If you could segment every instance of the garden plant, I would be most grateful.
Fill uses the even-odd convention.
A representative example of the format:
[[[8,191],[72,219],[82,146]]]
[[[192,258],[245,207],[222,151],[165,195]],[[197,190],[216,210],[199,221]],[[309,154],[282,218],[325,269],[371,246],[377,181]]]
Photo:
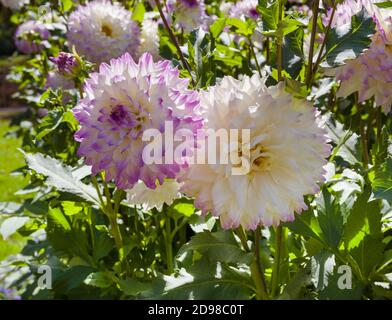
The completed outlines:
[[[223,0],[90,0],[0,0],[0,149],[0,299],[215,299],[219,300],[334,299],[376,300],[392,299],[392,1],[379,0]]]

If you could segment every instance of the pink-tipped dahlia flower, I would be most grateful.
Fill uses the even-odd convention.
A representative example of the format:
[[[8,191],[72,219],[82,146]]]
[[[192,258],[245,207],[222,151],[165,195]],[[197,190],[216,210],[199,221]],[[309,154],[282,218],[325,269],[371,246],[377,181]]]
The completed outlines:
[[[15,44],[18,50],[23,53],[28,54],[37,53],[43,48],[43,44],[39,42],[49,39],[50,33],[44,24],[38,21],[29,20],[20,25],[17,29],[15,35]]]
[[[226,76],[220,84],[201,94],[200,101],[201,107],[205,110],[205,129],[227,129],[250,129],[250,142],[240,138],[237,144],[230,143],[222,148],[221,142],[216,144],[216,153],[219,154],[219,150],[228,150],[244,157],[249,165],[248,169],[241,175],[233,175],[232,169],[239,166],[229,161],[228,164],[194,164],[189,167],[182,179],[184,185],[182,189],[187,195],[195,197],[195,205],[205,213],[209,212],[220,217],[222,228],[235,228],[241,225],[248,229],[254,229],[261,224],[266,226],[277,225],[282,221],[290,221],[294,219],[294,212],[300,212],[307,207],[302,196],[319,191],[317,182],[324,180],[324,166],[331,149],[317,114],[309,102],[297,99],[285,92],[282,84],[268,88],[259,76],[255,75],[251,78],[245,76],[242,81]],[[245,153],[245,148],[250,151]]]
[[[127,52],[131,54],[135,57],[140,41],[139,37],[140,31],[136,22],[131,20],[131,12],[127,10],[119,4],[113,4],[109,1],[105,0],[96,0],[80,6],[70,15],[68,22],[68,29],[67,38],[69,43],[69,47],[75,46],[77,52],[81,55],[84,55],[89,61],[97,63],[106,62]]]
[[[130,189],[140,180],[144,182],[148,188],[155,189],[158,181],[162,184],[165,178],[175,179],[177,175],[186,164],[182,163],[162,161],[162,164],[146,164],[143,160],[143,150],[149,142],[143,140],[143,133],[148,129],[155,129],[164,134],[166,121],[172,121],[174,133],[180,129],[189,129],[193,134],[202,126],[202,118],[198,115],[199,101],[199,93],[187,89],[189,79],[180,79],[178,70],[171,66],[170,61],[165,60],[154,63],[151,54],[147,53],[143,54],[137,64],[127,52],[117,59],[112,59],[109,64],[104,63],[100,65],[99,72],[92,74],[85,84],[85,94],[73,111],[81,126],[80,130],[75,135],[76,140],[80,142],[79,155],[85,157],[87,164],[92,166],[93,175],[103,170],[107,180],[114,180],[117,186],[125,190]],[[170,152],[163,145],[161,153]]]
[[[229,10],[229,16],[232,17],[237,18],[246,17],[250,18],[254,20],[257,20],[260,16],[256,8],[258,4],[258,0],[242,0],[233,5]]]
[[[365,0],[357,1],[350,0],[338,5],[333,19],[332,26],[341,26],[351,21],[351,17],[364,8],[370,13],[376,23],[376,32],[372,37],[371,46],[355,59],[346,61],[346,64],[327,72],[327,74],[335,76],[341,83],[340,88],[336,94],[341,97],[345,97],[357,91],[360,103],[374,97],[376,106],[381,106],[386,114],[391,110],[392,100],[392,9],[380,9],[375,4],[376,1]],[[329,10],[328,14],[324,19],[324,23],[327,24],[330,18],[332,10]]]

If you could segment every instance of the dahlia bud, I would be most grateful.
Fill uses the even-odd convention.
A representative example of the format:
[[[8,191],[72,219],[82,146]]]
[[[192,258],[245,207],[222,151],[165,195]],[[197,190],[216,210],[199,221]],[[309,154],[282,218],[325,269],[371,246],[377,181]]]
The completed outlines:
[[[60,54],[56,57],[50,57],[49,60],[53,62],[57,67],[60,74],[66,77],[75,77],[80,71],[80,64],[77,58],[74,54],[64,52],[60,52]]]

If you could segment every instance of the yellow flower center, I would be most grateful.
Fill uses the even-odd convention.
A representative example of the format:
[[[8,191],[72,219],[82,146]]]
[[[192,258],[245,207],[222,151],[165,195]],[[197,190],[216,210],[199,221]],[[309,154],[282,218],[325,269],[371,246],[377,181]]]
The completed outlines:
[[[108,37],[112,37],[113,31],[111,27],[106,25],[102,25],[101,30],[101,32],[105,34]]]

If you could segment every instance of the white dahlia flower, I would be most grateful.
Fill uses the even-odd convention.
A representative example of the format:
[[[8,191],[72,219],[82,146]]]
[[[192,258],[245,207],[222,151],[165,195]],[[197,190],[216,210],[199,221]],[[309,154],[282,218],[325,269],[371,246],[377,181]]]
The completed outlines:
[[[249,163],[249,170],[240,175],[232,175],[232,169],[239,167],[229,161],[229,164],[219,164],[219,156],[217,156],[218,164],[193,164],[181,179],[185,184],[182,189],[187,195],[195,197],[195,205],[205,213],[209,212],[220,217],[223,228],[235,228],[241,225],[248,229],[254,229],[261,224],[266,226],[277,225],[282,221],[290,221],[294,219],[294,212],[300,212],[307,207],[302,196],[320,191],[317,181],[324,181],[324,166],[332,148],[327,142],[326,134],[316,112],[309,102],[297,99],[284,91],[283,85],[267,87],[259,76],[255,75],[251,78],[246,77],[241,81],[226,76],[220,84],[201,94],[201,106],[205,109],[206,129],[240,129],[250,129],[250,141],[240,140],[233,150],[233,140],[225,147]],[[217,155],[222,147],[217,141],[216,148]]]
[[[154,208],[155,208],[161,211],[165,203],[170,206],[174,200],[181,197],[180,188],[181,184],[174,180],[167,179],[161,184],[157,184],[157,187],[154,189],[149,188],[145,185],[143,181],[139,181],[131,190],[127,191],[127,202],[131,205],[140,205],[145,212]]]
[[[9,8],[13,10],[18,10],[24,6],[25,5],[29,4],[29,0],[0,0],[0,1],[4,6]]]
[[[131,20],[131,13],[119,4],[113,4],[109,1],[105,0],[98,0],[86,3],[84,6],[81,5],[70,15],[68,23],[68,32],[67,36],[69,47],[75,46],[77,52],[93,62],[97,63],[106,62],[127,52],[135,57],[138,49],[140,32],[137,23]]]
[[[208,17],[206,13],[205,8],[204,0],[169,0],[165,3],[169,14],[175,14],[175,22],[186,32],[190,32],[194,29],[201,27],[205,27],[207,23]]]
[[[159,44],[160,46],[158,28],[159,22],[151,18],[143,19],[140,37],[140,45],[138,49],[139,55],[141,55],[146,52],[150,53],[154,59],[160,59],[159,50]]]

